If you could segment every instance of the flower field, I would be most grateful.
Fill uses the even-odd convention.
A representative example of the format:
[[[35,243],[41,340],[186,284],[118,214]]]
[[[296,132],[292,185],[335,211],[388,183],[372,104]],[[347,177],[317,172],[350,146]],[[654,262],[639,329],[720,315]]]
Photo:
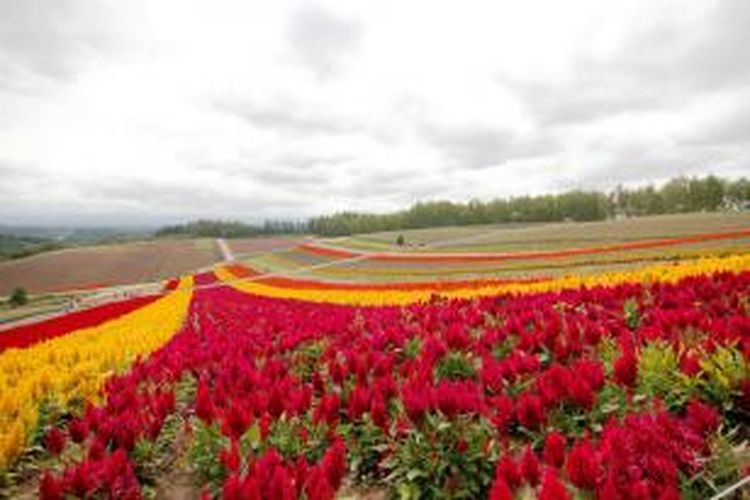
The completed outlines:
[[[708,498],[750,475],[750,458],[746,444],[750,411],[750,254],[737,254],[588,275],[535,278],[379,283],[344,283],[264,274],[244,265],[229,265],[166,284],[163,296],[89,320],[59,319],[68,322],[25,343],[6,342],[0,357],[0,482],[10,488],[29,470],[42,469],[33,488],[43,498],[143,498],[162,492],[162,478],[176,471],[189,475],[195,497],[236,499],[367,498],[565,498],[636,499]],[[327,249],[313,248],[311,252],[332,258]]]

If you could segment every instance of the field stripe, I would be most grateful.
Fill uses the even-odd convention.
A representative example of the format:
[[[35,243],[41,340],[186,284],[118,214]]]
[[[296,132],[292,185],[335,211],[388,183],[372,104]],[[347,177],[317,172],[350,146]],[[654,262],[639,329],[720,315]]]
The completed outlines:
[[[78,329],[94,327],[108,321],[113,320],[147,305],[159,299],[158,294],[133,298],[128,300],[109,303],[84,310],[73,312],[38,322],[0,331],[0,353],[10,348],[25,348],[42,341],[47,340],[67,334]]]
[[[423,262],[427,263],[470,262],[500,262],[516,260],[547,259],[585,255],[590,255],[620,251],[657,248],[712,241],[739,239],[750,237],[750,229],[726,232],[705,233],[676,238],[666,238],[606,245],[598,247],[572,248],[562,250],[548,251],[485,253],[407,253],[385,252],[358,252],[330,246],[311,243],[298,246],[299,251],[342,258],[352,258],[358,256],[364,256],[366,260],[393,262]]]
[[[742,272],[750,270],[750,255],[740,255],[727,257],[698,259],[676,263],[654,265],[635,270],[630,270],[586,276],[569,276],[547,280],[536,283],[513,283],[444,290],[440,290],[441,282],[433,282],[434,289],[407,290],[375,288],[365,285],[359,289],[337,287],[333,282],[326,288],[311,289],[307,288],[280,287],[253,276],[242,277],[233,273],[231,267],[220,267],[215,270],[217,278],[236,289],[248,293],[264,296],[318,302],[368,306],[401,305],[429,300],[434,294],[447,298],[471,298],[507,294],[523,294],[552,292],[583,287],[610,286],[626,283],[651,283],[655,282],[672,283],[688,277],[721,272]]]
[[[25,446],[27,438],[37,424],[40,404],[51,401],[65,409],[72,400],[97,400],[104,383],[109,376],[127,368],[136,358],[146,356],[161,347],[179,331],[187,315],[192,295],[192,277],[185,277],[177,289],[154,302],[121,317],[92,328],[84,328],[24,349],[8,349],[0,355],[0,468],[11,462]]]

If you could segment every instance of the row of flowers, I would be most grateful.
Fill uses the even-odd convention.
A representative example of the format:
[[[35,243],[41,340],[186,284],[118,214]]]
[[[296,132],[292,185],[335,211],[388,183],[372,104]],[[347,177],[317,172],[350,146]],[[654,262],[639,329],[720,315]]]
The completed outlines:
[[[116,302],[109,303],[79,311],[72,312],[43,321],[27,324],[4,330],[0,334],[0,354],[8,348],[24,348],[40,342],[64,335],[75,330],[93,327],[129,313],[158,299],[158,295],[149,295]]]
[[[609,286],[634,282],[674,282],[686,277],[719,272],[738,272],[750,269],[750,254],[723,257],[714,257],[667,264],[657,264],[641,268],[593,275],[574,275],[551,279],[490,280],[423,282],[425,283],[351,284],[286,277],[266,276],[243,265],[222,266],[214,270],[219,279],[244,292],[268,297],[287,298],[316,302],[374,306],[404,304],[428,300],[435,294],[450,298],[468,298],[509,293],[517,294],[549,292],[584,287]]]
[[[586,255],[592,255],[615,252],[671,247],[713,241],[724,241],[745,239],[750,237],[750,230],[729,231],[697,234],[679,237],[632,241],[608,245],[545,251],[513,252],[494,253],[490,252],[472,253],[380,252],[363,253],[350,250],[308,243],[299,246],[298,249],[311,254],[340,259],[351,259],[365,256],[368,260],[394,262],[423,262],[446,263],[487,262],[501,262],[514,260],[547,259]]]
[[[355,279],[364,277],[379,278],[390,278],[396,276],[413,278],[434,277],[437,272],[442,276],[471,276],[494,275],[515,276],[513,275],[537,276],[554,272],[574,272],[591,267],[643,264],[714,257],[721,257],[745,253],[750,247],[750,238],[741,244],[723,246],[703,245],[699,248],[660,249],[645,251],[614,252],[603,254],[545,260],[533,259],[529,261],[520,260],[501,264],[489,262],[469,263],[389,262],[359,260],[314,269],[315,275],[323,278],[336,279]]]
[[[731,429],[747,421],[750,410],[750,313],[750,272],[726,272],[746,268],[747,261],[722,261],[641,274],[642,282],[610,278],[611,286],[564,288],[534,294],[486,296],[469,300],[441,298],[402,306],[360,307],[258,296],[224,286],[198,287],[182,329],[171,341],[125,373],[108,379],[105,400],[67,417],[46,429],[45,443],[54,466],[41,478],[40,497],[54,500],[65,495],[137,498],[158,478],[159,451],[181,453],[163,442],[189,442],[186,457],[206,496],[233,499],[272,498],[332,499],[343,483],[377,485],[402,498],[490,498],[497,500],[535,494],[542,498],[678,498],[684,493],[701,498],[747,473],[737,459]],[[212,285],[214,277],[202,274],[195,282]]]
[[[185,277],[180,285],[186,289],[174,291],[158,299],[144,298],[122,305],[117,304],[84,314],[64,317],[57,320],[63,326],[42,325],[38,334],[31,333],[28,337],[37,342],[24,348],[10,348],[0,354],[0,469],[10,464],[25,447],[42,414],[49,407],[67,408],[97,399],[103,383],[108,377],[125,369],[138,357],[146,356],[166,343],[179,329],[187,313],[191,295],[192,277]],[[98,316],[114,310],[122,314],[118,316]],[[41,338],[47,328],[50,334],[45,338]]]

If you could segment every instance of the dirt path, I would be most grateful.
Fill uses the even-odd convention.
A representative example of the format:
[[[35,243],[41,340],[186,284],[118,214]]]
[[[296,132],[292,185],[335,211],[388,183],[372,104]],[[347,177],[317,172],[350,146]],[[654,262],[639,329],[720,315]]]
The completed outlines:
[[[218,248],[222,256],[223,262],[234,262],[235,258],[233,253],[224,238],[218,238],[215,240]]]

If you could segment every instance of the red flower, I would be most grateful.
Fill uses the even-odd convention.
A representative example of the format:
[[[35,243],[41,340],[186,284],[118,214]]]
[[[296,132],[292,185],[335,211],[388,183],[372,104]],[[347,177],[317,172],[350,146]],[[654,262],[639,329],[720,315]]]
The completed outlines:
[[[317,466],[311,469],[304,488],[307,500],[332,500],[335,496],[335,492],[328,481],[327,474],[323,471],[321,467]]]
[[[546,419],[541,399],[536,395],[527,393],[523,393],[518,399],[516,408],[517,419],[522,426],[530,430],[538,429]]]
[[[47,432],[44,439],[44,443],[45,447],[51,455],[56,456],[60,454],[63,450],[65,446],[66,439],[64,434],[56,427],[51,427]]]
[[[691,428],[703,436],[705,436],[716,430],[720,424],[721,419],[717,411],[713,408],[697,400],[693,400],[688,404],[687,411],[687,423]]]
[[[702,369],[699,361],[697,357],[686,352],[681,358],[679,363],[680,369],[683,373],[689,376],[694,376],[698,374]]]
[[[240,465],[240,458],[239,449],[237,445],[237,442],[233,440],[231,444],[229,449],[224,449],[220,451],[219,456],[221,462],[229,472],[238,472]]]
[[[211,399],[209,390],[205,381],[201,379],[198,385],[195,404],[195,412],[198,417],[199,418],[206,423],[211,423],[215,417],[215,409]]]
[[[489,496],[489,500],[513,500],[514,497],[511,489],[506,481],[502,475],[498,475],[493,482]]]
[[[243,407],[234,402],[227,411],[224,412],[222,426],[222,431],[224,434],[232,439],[237,440],[242,437],[242,436],[250,425],[252,418],[249,412]]]
[[[592,490],[596,487],[599,469],[599,465],[594,451],[587,439],[575,443],[568,456],[566,466],[566,471],[569,479],[577,488]]]
[[[89,432],[88,426],[85,420],[79,419],[75,419],[70,422],[68,427],[68,431],[73,442],[79,444],[83,442],[86,438]]]
[[[496,478],[500,477],[513,489],[517,488],[522,483],[522,476],[519,467],[512,457],[506,454],[498,461],[496,468]]]
[[[538,498],[540,500],[569,500],[571,497],[564,484],[558,479],[556,469],[552,468],[546,468],[545,470],[540,492]]]
[[[45,472],[40,480],[39,493],[39,498],[42,500],[63,500],[64,496],[64,488],[62,480],[57,479],[49,472]]]
[[[566,438],[559,431],[555,430],[547,435],[545,442],[543,453],[543,459],[547,464],[558,468],[562,466],[565,459]]]
[[[388,424],[388,412],[384,398],[379,392],[373,394],[370,411],[373,422],[385,432],[387,432]]]
[[[637,359],[632,349],[628,349],[615,361],[614,368],[615,380],[619,383],[626,386],[633,386],[637,377]]]
[[[530,485],[535,486],[538,484],[540,477],[540,464],[538,459],[531,446],[527,445],[520,464],[520,470],[523,477]]]

